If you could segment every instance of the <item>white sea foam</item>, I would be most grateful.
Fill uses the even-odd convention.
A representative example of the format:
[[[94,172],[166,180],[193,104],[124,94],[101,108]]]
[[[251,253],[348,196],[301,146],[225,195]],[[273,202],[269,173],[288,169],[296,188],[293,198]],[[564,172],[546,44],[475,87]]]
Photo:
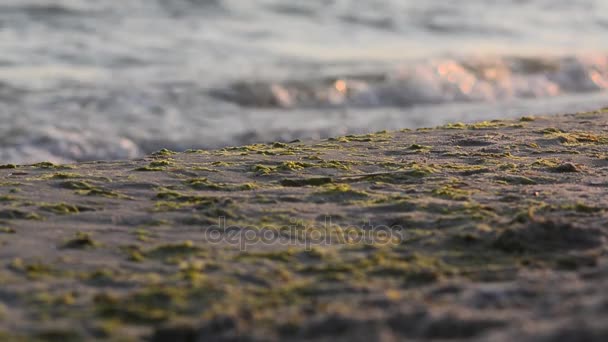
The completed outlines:
[[[334,107],[338,106],[353,107],[403,107],[450,102],[493,101],[523,98],[534,98],[553,97],[570,93],[580,93],[602,91],[608,88],[608,56],[587,56],[578,57],[550,58],[516,58],[466,59],[459,60],[443,59],[404,65],[396,69],[382,73],[362,75],[348,75],[322,79],[255,82],[240,82],[223,89],[216,89],[211,92],[213,96],[245,106],[257,107],[306,108]]]

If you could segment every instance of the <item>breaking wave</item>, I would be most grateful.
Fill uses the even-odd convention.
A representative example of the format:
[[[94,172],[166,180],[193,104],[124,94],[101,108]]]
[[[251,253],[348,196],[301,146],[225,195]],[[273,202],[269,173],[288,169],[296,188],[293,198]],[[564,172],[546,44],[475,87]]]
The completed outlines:
[[[458,60],[454,59],[440,59],[399,67],[391,71],[357,75],[342,75],[320,79],[304,80],[237,82],[225,88],[212,89],[211,96],[248,107],[303,108],[336,107],[407,107],[415,105],[435,104],[452,102],[493,101],[522,98],[541,98],[573,93],[583,93],[603,90],[608,88],[608,56],[585,56],[581,57],[547,58],[528,58],[514,57],[487,59]]]

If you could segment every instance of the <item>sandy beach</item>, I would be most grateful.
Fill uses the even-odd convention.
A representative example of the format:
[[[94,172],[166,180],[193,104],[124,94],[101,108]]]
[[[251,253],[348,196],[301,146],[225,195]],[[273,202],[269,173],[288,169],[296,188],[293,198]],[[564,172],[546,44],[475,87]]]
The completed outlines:
[[[213,150],[192,150],[179,154],[165,149],[141,159],[70,164],[0,165],[0,340],[78,341],[82,340],[149,341],[379,341],[447,339],[455,340],[508,341],[608,340],[608,271],[606,238],[608,231],[608,109],[591,112],[471,123],[454,123],[430,129],[388,131],[323,140],[259,144]]]

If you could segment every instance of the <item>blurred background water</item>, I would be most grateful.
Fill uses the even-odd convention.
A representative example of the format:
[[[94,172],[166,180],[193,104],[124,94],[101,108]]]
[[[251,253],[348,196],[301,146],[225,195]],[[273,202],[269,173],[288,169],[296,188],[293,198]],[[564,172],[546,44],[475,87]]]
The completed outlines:
[[[450,122],[594,109],[608,105],[608,0],[443,0],[429,1],[407,0],[124,0],[120,1],[60,0],[0,0],[0,162],[25,163],[46,160],[58,162],[132,158],[166,147],[172,149],[209,148],[255,142],[316,138],[341,134],[435,125]]]

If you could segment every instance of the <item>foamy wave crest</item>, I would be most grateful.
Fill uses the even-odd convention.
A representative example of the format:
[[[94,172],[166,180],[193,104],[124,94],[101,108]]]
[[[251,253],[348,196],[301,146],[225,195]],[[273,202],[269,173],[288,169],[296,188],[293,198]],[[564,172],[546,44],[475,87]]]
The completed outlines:
[[[5,161],[22,164],[32,163],[41,161],[64,162],[124,159],[134,158],[142,154],[138,146],[127,138],[116,137],[109,134],[101,136],[93,132],[71,131],[54,127],[45,127],[33,133],[31,129],[13,130],[19,137],[13,139],[9,136],[5,136],[3,140],[9,140],[11,143],[2,143],[0,150],[0,161]],[[26,135],[19,132],[29,131]]]
[[[486,101],[495,101],[516,98],[541,98],[573,93],[590,92],[608,89],[608,56],[585,56],[580,57],[546,58],[531,58],[509,57],[504,58],[463,60],[449,59],[440,59],[403,66],[391,72],[361,75],[330,77],[324,79],[275,82],[243,82],[235,83],[225,88],[211,90],[212,96],[247,107],[308,108],[345,106],[350,107],[380,107],[384,106],[403,107],[417,105],[453,102]]]

